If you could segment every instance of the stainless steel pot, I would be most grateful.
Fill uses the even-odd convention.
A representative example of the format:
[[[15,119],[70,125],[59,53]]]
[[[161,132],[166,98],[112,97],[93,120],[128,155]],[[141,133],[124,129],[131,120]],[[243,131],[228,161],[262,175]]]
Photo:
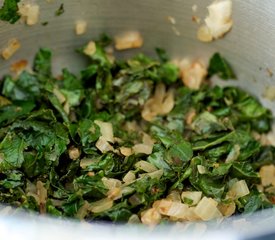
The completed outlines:
[[[37,1],[41,7],[41,13],[40,22],[49,21],[48,25],[44,26],[40,24],[30,27],[20,24],[11,25],[6,23],[0,23],[0,47],[4,46],[13,37],[18,38],[22,45],[21,49],[8,61],[0,60],[0,74],[8,73],[11,62],[22,59],[27,59],[31,62],[33,56],[40,46],[52,48],[54,55],[54,70],[57,74],[61,68],[68,67],[75,71],[86,63],[74,50],[81,46],[89,40],[96,38],[100,33],[105,32],[111,35],[127,30],[139,30],[143,35],[145,42],[144,46],[140,51],[153,55],[155,46],[166,48],[171,56],[177,57],[190,56],[207,58],[215,51],[221,52],[232,64],[238,76],[238,81],[229,84],[236,84],[259,97],[263,103],[275,112],[275,105],[272,101],[262,98],[265,89],[275,84],[274,76],[269,72],[275,70],[275,48],[272,44],[275,40],[275,2],[270,0],[245,0],[233,0],[233,15],[234,23],[233,30],[223,39],[210,43],[202,43],[197,40],[196,35],[198,25],[192,21],[192,16],[195,15],[203,18],[206,14],[206,6],[210,4],[212,0],[138,0],[68,0],[64,1],[55,0],[50,3],[43,1]],[[0,216],[0,239],[14,239],[18,236],[22,239],[79,239],[99,239],[103,238],[122,239],[134,238],[152,239],[156,236],[160,239],[171,238],[180,239],[184,237],[195,238],[205,225],[193,225],[188,231],[184,231],[183,227],[172,226],[158,229],[151,233],[139,227],[92,225],[83,225],[72,222],[64,222],[45,218],[29,217],[20,214],[14,217]],[[221,223],[214,229],[208,224],[209,229],[206,234],[202,235],[205,239],[219,237],[230,239],[242,239],[270,233],[275,229],[275,216],[273,216],[272,209],[264,212],[245,217],[247,222],[238,218],[233,218]],[[82,36],[75,36],[74,29],[75,20],[84,19],[88,22],[88,32]],[[57,17],[54,13],[63,1],[65,13]],[[172,25],[167,19],[168,15],[176,19],[176,24]],[[198,7],[197,13],[192,13],[192,7],[195,3]],[[127,51],[119,56],[126,57],[134,53]],[[190,230],[194,227],[195,231]]]

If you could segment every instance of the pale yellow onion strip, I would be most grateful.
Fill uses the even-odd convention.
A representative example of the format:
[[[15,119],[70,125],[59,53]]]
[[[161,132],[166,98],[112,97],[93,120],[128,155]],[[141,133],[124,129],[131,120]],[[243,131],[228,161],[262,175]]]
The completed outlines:
[[[60,103],[61,104],[62,104],[66,101],[66,97],[64,95],[59,89],[57,86],[54,86],[53,93],[56,97]]]
[[[122,183],[120,180],[112,178],[103,177],[101,180],[106,188],[110,190],[111,189],[118,187],[121,187]]]
[[[182,191],[181,198],[183,202],[185,199],[186,198],[192,200],[192,204],[189,204],[192,206],[197,205],[199,201],[200,201],[202,196],[202,192],[198,191],[184,191],[183,193]]]
[[[138,31],[127,31],[129,32],[124,32],[119,34],[115,36],[114,41],[115,39],[115,46],[116,50],[123,50],[135,48],[140,48],[143,44],[143,39],[141,35]]]
[[[158,224],[161,220],[161,216],[159,212],[155,209],[153,208],[151,208],[142,212],[141,213],[141,222],[144,224],[153,226]]]
[[[195,208],[194,211],[195,214],[203,220],[206,221],[214,219],[220,217],[222,217],[222,215],[217,208],[218,203],[214,200],[210,198],[204,197],[203,197]]]
[[[158,115],[165,115],[167,114],[173,109],[174,105],[174,91],[171,89],[166,92],[164,84],[161,83],[156,86],[155,92],[153,97],[147,100],[147,101],[144,105],[143,109],[141,113],[142,117],[147,121],[153,121],[154,118]]]
[[[179,219],[185,219],[187,215],[188,209],[188,205],[182,203],[176,202],[172,202],[172,204],[168,211],[166,215],[171,217],[175,217]]]
[[[235,182],[230,189],[227,195],[230,198],[237,199],[241,197],[243,197],[249,194],[250,192],[245,180],[241,180],[236,182]]]
[[[132,155],[134,153],[132,149],[133,148],[125,147],[120,147],[119,149],[121,154],[127,157]]]
[[[161,107],[159,111],[159,115],[165,115],[171,112],[174,107],[175,104],[174,99],[174,93],[173,89],[170,89],[165,96],[161,105],[160,105]]]
[[[204,42],[209,42],[215,39],[217,39],[223,37],[226,33],[230,31],[233,25],[232,16],[232,1],[230,0],[222,0],[218,1],[214,1],[208,8],[209,15],[205,18],[205,24],[202,25],[199,29],[197,35],[199,40],[203,41]]]
[[[77,20],[75,23],[75,31],[76,35],[82,35],[86,33],[88,24],[87,21],[83,20]]]
[[[139,154],[140,153],[149,155],[151,154],[153,149],[153,145],[148,145],[141,143],[142,144],[137,144],[132,147],[132,149],[135,154]]]
[[[164,84],[162,83],[158,83],[160,84],[157,84],[154,95],[154,100],[156,104],[157,105],[161,105],[166,94],[166,88]]]
[[[114,151],[114,149],[105,138],[101,136],[96,143],[96,147],[103,153],[105,153],[110,151]]]
[[[31,26],[36,24],[37,23],[38,23],[40,12],[40,8],[38,4],[32,3],[25,1],[23,1],[18,3],[18,12],[23,20],[24,20],[27,25]]]
[[[113,204],[113,200],[109,198],[105,198],[103,199],[102,199],[98,201],[91,203],[90,202],[90,206],[89,210],[94,213],[99,213],[107,210],[111,208],[112,208]]]
[[[138,162],[135,165],[135,167],[144,171],[148,173],[154,172],[158,170],[154,165],[146,161],[142,160]]]
[[[174,190],[170,192],[166,198],[168,200],[170,200],[174,202],[181,202],[181,196],[179,192],[180,191]]]
[[[171,207],[173,202],[172,200],[162,199],[163,200],[158,200],[153,203],[153,208],[155,208],[159,213],[163,215],[167,215],[167,213]]]
[[[104,122],[99,120],[95,120],[94,123],[99,126],[101,135],[103,136],[106,141],[107,139],[107,141],[112,143],[114,142],[114,138],[113,129],[112,123],[108,122]]]
[[[200,61],[199,60],[195,60],[197,61],[193,61],[189,66],[186,62],[181,69],[181,77],[184,84],[186,86],[191,89],[198,90],[201,86],[207,74],[206,66]]]
[[[113,200],[116,200],[121,198],[122,196],[122,189],[120,187],[116,187],[112,189],[110,189],[107,193],[107,197]]]
[[[143,135],[142,142],[147,145],[153,145],[155,142],[155,140],[151,138],[151,136],[144,132],[143,131]]]
[[[87,55],[87,56],[91,56],[95,54],[96,52],[96,43],[93,41],[89,41],[87,45],[85,47],[83,51],[83,53]]]
[[[84,219],[88,213],[90,208],[90,204],[86,201],[84,201],[84,204],[80,207],[75,216],[76,218],[80,219]]]
[[[129,183],[133,182],[136,178],[136,177],[134,172],[130,170],[123,178],[122,181],[126,183]]]
[[[140,178],[148,176],[153,179],[160,179],[163,175],[163,170],[161,169],[153,172],[141,174],[139,174]]]
[[[236,210],[236,206],[235,202],[231,202],[227,204],[223,203],[220,203],[218,206],[219,211],[221,212],[223,216],[228,217],[232,216],[235,212]]]
[[[14,38],[12,39],[10,39],[6,47],[2,50],[1,54],[3,58],[3,59],[7,60],[8,59],[14,55],[16,51],[18,51],[21,46],[21,44],[18,39]]]
[[[272,184],[274,182],[275,178],[275,166],[273,165],[268,165],[261,167],[261,168],[259,172],[261,178],[261,182],[263,186],[267,186]]]
[[[41,181],[37,181],[36,187],[37,191],[38,201],[39,199],[39,205],[40,213],[42,214],[46,213],[46,206],[47,194],[47,190],[44,186],[44,185]]]
[[[195,207],[189,207],[185,217],[187,221],[197,221],[202,219],[195,213]]]
[[[132,214],[128,220],[128,223],[132,224],[136,224],[141,223],[140,218],[139,219],[138,215],[134,214],[133,215]]]

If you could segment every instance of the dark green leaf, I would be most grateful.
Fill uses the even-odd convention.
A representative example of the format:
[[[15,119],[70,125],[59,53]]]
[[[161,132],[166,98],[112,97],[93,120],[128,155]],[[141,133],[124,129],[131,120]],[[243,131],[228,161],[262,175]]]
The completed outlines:
[[[20,19],[20,15],[18,13],[18,8],[17,3],[21,2],[19,1],[21,0],[4,0],[4,2],[2,8],[0,10],[0,20],[5,21],[7,21],[12,24],[16,22],[16,21]]]
[[[236,77],[236,76],[228,62],[218,53],[215,53],[210,60],[209,66],[208,69],[208,73],[209,77],[210,77],[216,74],[221,78],[225,80],[231,79],[235,79]]]

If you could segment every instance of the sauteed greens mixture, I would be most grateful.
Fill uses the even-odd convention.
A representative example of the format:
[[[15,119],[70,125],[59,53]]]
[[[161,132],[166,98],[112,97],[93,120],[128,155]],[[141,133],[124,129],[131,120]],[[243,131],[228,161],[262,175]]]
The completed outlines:
[[[165,50],[157,49],[159,60],[140,54],[126,60],[114,60],[106,48],[112,41],[106,36],[102,36],[98,41],[92,42],[80,49],[90,60],[89,65],[76,76],[65,68],[59,77],[53,76],[51,69],[51,50],[41,48],[35,57],[32,71],[24,71],[15,77],[6,75],[1,82],[0,113],[0,201],[16,207],[35,211],[45,214],[91,220],[156,224],[165,221],[180,221],[209,220],[241,213],[249,213],[261,209],[271,207],[274,202],[274,175],[275,149],[265,138],[267,133],[271,130],[272,116],[271,112],[260,104],[258,100],[246,92],[236,87],[226,87],[212,86],[206,79],[199,89],[194,89],[183,84],[178,66],[170,62]],[[235,76],[227,61],[217,53],[210,59],[207,80],[216,73],[223,79],[231,79]]]

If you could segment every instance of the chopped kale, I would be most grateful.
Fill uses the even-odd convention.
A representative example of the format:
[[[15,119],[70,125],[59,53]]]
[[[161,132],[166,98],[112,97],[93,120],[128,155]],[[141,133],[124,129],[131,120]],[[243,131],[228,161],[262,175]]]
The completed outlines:
[[[255,136],[263,136],[270,131],[273,118],[271,112],[261,105],[259,101],[246,92],[236,87],[228,87],[210,86],[205,82],[199,90],[189,89],[180,82],[178,67],[169,62],[169,57],[163,49],[157,49],[159,61],[142,54],[123,60],[112,61],[104,49],[113,42],[108,36],[103,35],[95,42],[95,51],[88,54],[89,65],[77,75],[64,68],[58,78],[52,75],[51,50],[44,48],[40,49],[34,57],[33,71],[23,71],[15,80],[11,75],[4,76],[0,89],[0,202],[17,207],[57,216],[99,221],[126,222],[130,219],[142,220],[147,210],[157,209],[163,221],[185,219],[182,215],[173,215],[182,207],[191,211],[195,208],[200,200],[211,199],[217,206],[215,211],[222,215],[226,215],[221,209],[230,204],[237,210],[233,213],[250,213],[260,209],[271,207],[274,202],[274,191],[268,191],[268,186],[264,186],[261,192],[255,187],[261,183],[259,171],[263,166],[275,164],[275,147],[263,145]],[[217,52],[210,61],[209,76],[216,74],[225,80],[236,77],[228,64]],[[171,207],[175,203],[178,208],[165,213],[167,204]],[[154,116],[148,120],[145,116],[148,112]],[[157,208],[159,203],[166,204],[162,209]],[[64,11],[62,3],[58,15]],[[200,197],[197,201],[190,192]],[[78,52],[85,53],[85,46]],[[239,197],[237,190],[242,191]],[[241,184],[242,188],[235,190]],[[184,197],[179,196],[184,191]]]
[[[9,23],[13,24],[20,19],[20,15],[18,13],[18,8],[17,3],[21,1],[19,0],[4,0],[4,2],[2,8],[0,10],[0,20],[9,22]]]

